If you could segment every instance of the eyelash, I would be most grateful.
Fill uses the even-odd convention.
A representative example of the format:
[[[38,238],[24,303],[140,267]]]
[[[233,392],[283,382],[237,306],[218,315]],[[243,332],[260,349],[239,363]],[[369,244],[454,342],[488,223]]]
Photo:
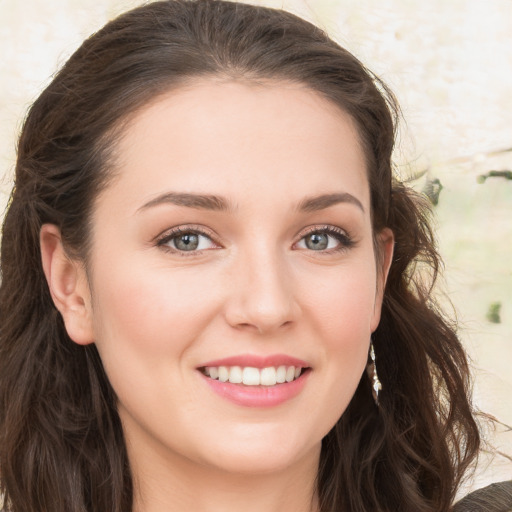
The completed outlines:
[[[204,236],[211,240],[213,244],[219,246],[213,239],[214,238],[212,233],[199,226],[181,226],[173,229],[158,237],[157,236],[156,245],[164,250],[183,257],[192,257],[201,255],[204,251],[209,249],[186,251],[173,248],[168,245],[172,240],[177,238],[181,235],[188,234]],[[325,225],[323,226],[313,226],[307,229],[300,238],[294,245],[313,234],[326,234],[334,238],[339,242],[339,246],[329,249],[317,251],[311,250],[309,252],[317,252],[321,254],[332,254],[346,251],[355,246],[356,242],[352,238],[346,231],[331,225]]]
[[[311,250],[311,252],[317,252],[321,254],[331,254],[343,252],[348,250],[356,245],[356,243],[352,237],[344,230],[334,226],[328,225],[322,226],[313,226],[307,229],[302,235],[299,242],[313,234],[326,234],[336,239],[339,243],[338,247],[320,251],[315,251]]]
[[[184,251],[173,248],[168,245],[172,240],[177,238],[181,235],[190,234],[204,236],[211,240],[214,245],[219,245],[213,241],[214,237],[212,233],[200,226],[179,226],[181,227],[174,228],[157,237],[156,244],[157,246],[166,251],[184,257],[192,257],[200,255],[204,252],[204,250]]]

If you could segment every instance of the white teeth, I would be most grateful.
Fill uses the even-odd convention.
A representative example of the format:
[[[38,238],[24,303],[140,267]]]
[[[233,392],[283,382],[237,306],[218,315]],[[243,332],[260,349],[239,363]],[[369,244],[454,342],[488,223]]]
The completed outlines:
[[[286,366],[283,365],[278,367],[268,367],[261,369],[253,367],[244,367],[236,366],[228,367],[224,366],[214,367],[204,367],[204,374],[213,379],[217,379],[222,382],[229,382],[233,384],[243,384],[249,386],[272,386],[292,381],[300,377],[302,371],[302,367]]]
[[[229,369],[229,382],[234,384],[238,384],[242,382],[242,368],[238,366],[234,366]]]
[[[219,381],[223,382],[227,382],[229,378],[229,372],[227,367],[222,366],[218,368],[218,377]],[[210,370],[211,372],[211,367]]]
[[[243,370],[243,384],[246,385],[260,385],[260,372],[257,368],[249,367],[245,367]]]
[[[286,367],[284,366],[280,366],[277,368],[276,377],[276,382],[279,383],[284,383],[286,380]]]
[[[269,367],[267,368],[263,368],[261,371],[261,385],[267,386],[271,386],[276,384],[277,383],[276,376],[276,369],[273,367]]]

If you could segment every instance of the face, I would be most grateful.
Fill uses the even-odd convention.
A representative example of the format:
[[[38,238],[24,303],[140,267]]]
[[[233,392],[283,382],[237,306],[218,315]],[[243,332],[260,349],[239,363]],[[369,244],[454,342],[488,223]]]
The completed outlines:
[[[376,263],[370,217],[369,189],[364,156],[351,117],[315,93],[298,85],[278,83],[256,84],[210,80],[168,93],[138,113],[127,127],[117,149],[116,178],[97,199],[92,222],[92,251],[88,267],[91,340],[96,343],[109,379],[115,391],[130,453],[238,472],[267,472],[286,468],[308,457],[318,458],[321,440],[344,412],[365,369],[371,333],[378,325],[383,282],[391,249],[390,235],[379,235],[386,258]]]

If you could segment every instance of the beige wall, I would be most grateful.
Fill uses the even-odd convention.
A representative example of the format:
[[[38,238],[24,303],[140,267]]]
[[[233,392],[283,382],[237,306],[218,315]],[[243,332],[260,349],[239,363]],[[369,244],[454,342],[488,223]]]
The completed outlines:
[[[439,178],[444,186],[436,209],[440,247],[447,266],[445,289],[457,309],[464,340],[475,361],[477,403],[482,409],[495,415],[505,424],[512,424],[512,181],[491,178],[484,184],[477,184],[476,176],[493,169],[512,169],[512,152],[500,151],[512,147],[512,2],[508,0],[356,0],[269,0],[258,3],[289,9],[314,21],[357,55],[394,89],[403,106],[405,121],[402,130],[402,149],[395,154],[403,177],[428,169],[426,178]],[[26,109],[53,73],[79,44],[82,39],[115,15],[139,3],[134,0],[0,0],[0,176],[0,205],[5,204],[10,185],[16,134]],[[499,454],[490,464],[485,458],[474,486],[493,480],[512,476],[512,462]],[[494,440],[499,450],[512,455],[512,432],[502,428]],[[492,302],[501,302],[501,323],[491,323],[486,315]],[[425,176],[414,185],[423,186]]]

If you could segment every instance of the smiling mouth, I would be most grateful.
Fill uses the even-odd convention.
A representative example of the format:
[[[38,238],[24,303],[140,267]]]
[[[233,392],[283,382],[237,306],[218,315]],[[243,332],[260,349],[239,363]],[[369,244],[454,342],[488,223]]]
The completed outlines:
[[[203,374],[211,379],[234,384],[240,384],[246,386],[266,386],[266,387],[293,382],[311,368],[305,367],[279,365],[281,366],[260,368],[235,366],[213,366],[203,367],[199,369]]]

